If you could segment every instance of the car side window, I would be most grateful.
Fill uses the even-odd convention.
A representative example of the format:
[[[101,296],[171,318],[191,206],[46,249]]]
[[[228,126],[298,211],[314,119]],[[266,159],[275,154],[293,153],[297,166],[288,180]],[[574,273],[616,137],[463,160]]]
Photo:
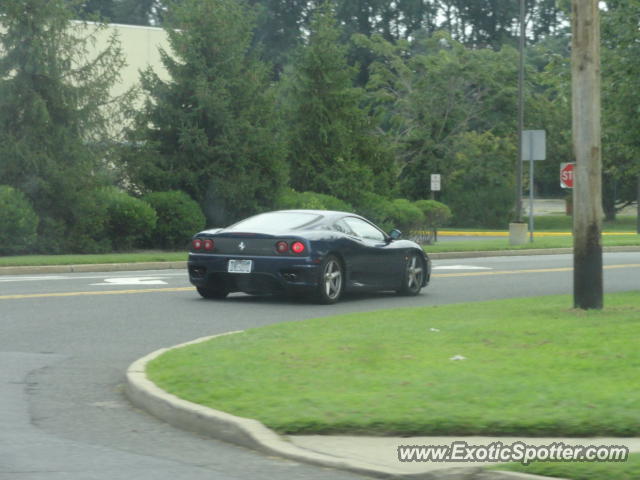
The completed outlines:
[[[378,229],[372,225],[365,221],[355,217],[347,217],[343,219],[350,228],[355,234],[355,235],[365,239],[377,241],[385,241],[385,235]]]
[[[332,229],[339,232],[347,234],[352,235],[354,234],[352,230],[349,227],[344,220],[345,219],[341,219],[337,221],[332,225]]]

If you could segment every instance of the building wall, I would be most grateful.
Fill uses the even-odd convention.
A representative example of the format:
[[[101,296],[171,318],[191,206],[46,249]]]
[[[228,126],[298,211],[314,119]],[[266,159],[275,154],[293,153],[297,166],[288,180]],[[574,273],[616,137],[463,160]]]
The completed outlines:
[[[110,24],[99,34],[95,48],[98,53],[105,48],[110,35],[115,32],[120,43],[127,64],[121,73],[121,82],[113,87],[112,92],[114,96],[121,94],[130,88],[139,85],[140,72],[151,66],[161,78],[168,79],[168,74],[161,62],[159,48],[171,53],[167,34],[163,29],[151,27]]]

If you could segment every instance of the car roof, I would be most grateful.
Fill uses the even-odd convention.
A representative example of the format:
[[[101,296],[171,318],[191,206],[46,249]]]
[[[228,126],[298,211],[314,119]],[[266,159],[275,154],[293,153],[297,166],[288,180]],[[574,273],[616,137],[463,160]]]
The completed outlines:
[[[338,211],[328,210],[306,209],[288,209],[284,210],[280,210],[271,212],[264,212],[267,213],[275,213],[279,212],[290,213],[308,213],[320,215],[325,216],[355,216],[359,217],[359,215],[349,212]]]

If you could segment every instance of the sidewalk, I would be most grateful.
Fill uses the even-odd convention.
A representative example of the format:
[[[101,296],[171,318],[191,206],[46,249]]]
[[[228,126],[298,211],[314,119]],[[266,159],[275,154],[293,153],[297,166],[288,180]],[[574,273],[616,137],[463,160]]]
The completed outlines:
[[[640,452],[640,438],[537,438],[515,437],[381,437],[349,436],[315,436],[290,436],[286,438],[295,445],[305,449],[339,458],[349,459],[403,475],[430,474],[443,474],[450,469],[472,469],[479,466],[491,466],[497,464],[488,462],[479,464],[467,462],[444,463],[424,462],[399,462],[398,457],[398,446],[449,446],[454,442],[464,441],[473,446],[481,445],[486,446],[498,441],[505,445],[510,445],[516,442],[522,442],[528,445],[549,445],[562,442],[566,445],[591,446],[614,445],[627,446],[632,452]]]

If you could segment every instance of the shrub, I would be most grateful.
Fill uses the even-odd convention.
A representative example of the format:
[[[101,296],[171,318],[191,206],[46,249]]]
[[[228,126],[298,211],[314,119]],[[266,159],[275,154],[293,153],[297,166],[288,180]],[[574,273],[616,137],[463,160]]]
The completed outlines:
[[[515,147],[509,139],[497,137],[488,132],[481,134],[472,131],[458,136],[453,149],[455,153],[454,168],[447,176],[447,184],[443,192],[443,199],[450,207],[454,215],[453,222],[458,227],[504,228],[508,224],[512,214],[513,206],[514,179],[512,161],[515,156]]]
[[[155,210],[157,215],[157,221],[156,226],[151,235],[147,238],[147,242],[150,246],[168,249],[185,248],[193,235],[205,227],[206,220],[199,205],[183,191],[152,192],[143,197]]]
[[[142,239],[148,235],[156,227],[157,217],[156,212],[147,202],[133,197],[114,187],[109,187],[99,191],[98,197],[107,207],[107,219],[105,227],[105,233],[110,240],[113,248],[117,250],[129,250],[140,245]]]
[[[346,202],[333,196],[314,192],[298,192],[292,189],[288,189],[283,192],[277,201],[276,206],[279,209],[306,209],[327,210],[344,211],[349,212],[353,211],[353,207]]]
[[[413,203],[417,207],[422,211],[426,228],[431,229],[436,229],[447,225],[451,219],[452,213],[448,206],[440,202],[433,200],[419,200]]]
[[[65,231],[66,238],[62,241],[62,250],[66,253],[105,253],[110,251],[112,247],[111,242],[106,230],[108,222],[108,205],[100,196],[100,191],[94,191],[89,194],[78,197],[78,201],[69,207],[69,221],[65,223],[71,226],[66,229],[64,224],[51,218],[52,231],[58,230],[58,236],[61,231]]]
[[[356,210],[358,214],[370,220],[386,231],[390,231],[396,225],[394,224],[391,202],[386,198],[374,193],[369,192],[362,195]]]
[[[422,225],[424,224],[424,216],[421,210],[415,205],[407,199],[396,199],[390,202],[390,220],[393,224],[393,226],[408,235],[410,231],[418,229]]]
[[[4,185],[0,187],[0,254],[14,254],[27,252],[36,240],[36,231],[39,223],[39,219],[25,195],[20,191],[8,186]]]

